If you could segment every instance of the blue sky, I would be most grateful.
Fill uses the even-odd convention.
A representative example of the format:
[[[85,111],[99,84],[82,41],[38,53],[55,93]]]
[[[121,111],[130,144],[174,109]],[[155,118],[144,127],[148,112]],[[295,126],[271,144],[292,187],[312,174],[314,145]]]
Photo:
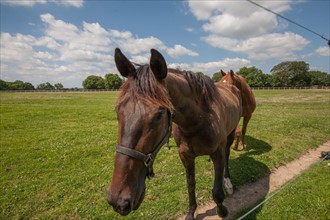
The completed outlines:
[[[224,1],[130,1],[36,0],[1,0],[1,79],[8,81],[21,80],[37,85],[44,82],[61,83],[67,88],[82,87],[82,81],[89,75],[103,76],[107,73],[118,73],[113,60],[114,48],[119,47],[133,61],[139,63],[148,63],[151,48],[157,49],[164,55],[169,67],[202,72],[210,76],[221,69],[228,71],[232,69],[236,71],[245,66],[255,66],[265,73],[270,73],[271,68],[283,61],[306,61],[310,66],[310,70],[317,70],[329,73],[330,65],[330,51],[326,41],[320,37],[290,23],[244,0]],[[256,2],[303,25],[322,35],[328,39],[330,35],[330,0],[272,0]]]

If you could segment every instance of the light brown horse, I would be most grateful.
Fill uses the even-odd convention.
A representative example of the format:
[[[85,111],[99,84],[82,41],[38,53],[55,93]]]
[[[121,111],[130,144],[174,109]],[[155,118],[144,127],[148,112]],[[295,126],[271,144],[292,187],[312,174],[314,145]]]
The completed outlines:
[[[236,141],[233,147],[234,150],[238,150],[239,141],[241,140],[242,149],[247,151],[247,147],[245,143],[245,135],[247,130],[247,126],[249,122],[256,107],[256,103],[254,95],[250,87],[242,76],[236,75],[231,69],[229,73],[225,73],[222,69],[221,71],[222,77],[220,81],[224,83],[228,83],[229,84],[234,85],[240,90],[242,98],[242,108],[243,112],[242,113],[243,120],[242,133],[238,124],[236,131]]]
[[[157,153],[167,141],[171,131],[171,125],[173,120],[173,135],[176,143],[179,148],[179,156],[185,168],[189,197],[189,210],[186,219],[194,219],[194,213],[197,207],[195,192],[195,157],[202,155],[210,155],[214,165],[215,174],[213,190],[212,192],[219,216],[225,216],[229,213],[223,203],[225,196],[223,189],[223,173],[229,154],[229,148],[233,141],[237,124],[241,115],[241,107],[239,90],[231,85],[223,84],[216,87],[209,77],[198,76],[190,72],[181,72],[176,70],[168,69],[164,58],[156,49],[151,49],[151,56],[149,64],[142,65],[137,68],[125,57],[118,47],[115,51],[115,62],[118,70],[122,76],[128,78],[121,88],[120,94],[117,101],[116,108],[118,120],[118,143],[116,147],[116,154],[114,164],[114,170],[111,183],[108,189],[108,202],[120,215],[126,215],[139,207],[143,200],[145,193],[145,179],[153,176],[153,164]]]

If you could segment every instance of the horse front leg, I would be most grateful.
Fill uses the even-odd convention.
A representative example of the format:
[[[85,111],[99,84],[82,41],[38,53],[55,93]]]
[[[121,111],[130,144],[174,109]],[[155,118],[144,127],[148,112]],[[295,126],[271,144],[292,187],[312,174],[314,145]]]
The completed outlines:
[[[185,168],[186,174],[186,178],[188,191],[189,199],[189,208],[188,213],[185,219],[188,220],[193,220],[194,218],[194,214],[197,207],[195,189],[196,182],[195,179],[195,158],[189,157],[184,153],[180,151],[180,158]]]
[[[212,155],[211,156],[212,162],[213,160],[215,174],[213,190],[212,191],[213,199],[217,206],[217,213],[220,217],[224,218],[228,215],[228,211],[226,207],[223,204],[223,203],[225,196],[223,189],[223,178],[225,162],[225,156],[226,150],[223,146],[223,148],[218,150]]]
[[[225,165],[224,182],[224,187],[228,194],[233,194],[233,186],[230,179],[229,165],[230,147],[232,144],[235,138],[235,130],[234,130],[228,135],[227,140],[225,156]]]

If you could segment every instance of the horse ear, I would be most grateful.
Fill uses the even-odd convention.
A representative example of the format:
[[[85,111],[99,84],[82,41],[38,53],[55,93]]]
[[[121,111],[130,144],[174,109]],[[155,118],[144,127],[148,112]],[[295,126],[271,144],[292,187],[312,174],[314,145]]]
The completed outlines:
[[[223,76],[227,75],[226,74],[222,69],[220,71],[222,75]]]
[[[155,76],[158,80],[162,80],[162,79],[166,78],[167,74],[167,65],[165,60],[161,53],[154,49],[151,49],[150,67]]]
[[[233,71],[233,70],[230,70],[230,73],[233,78],[235,74]]]
[[[116,48],[115,51],[115,55],[114,57],[116,66],[118,70],[123,77],[134,77],[136,73],[135,67],[134,66],[123,54],[119,48]]]

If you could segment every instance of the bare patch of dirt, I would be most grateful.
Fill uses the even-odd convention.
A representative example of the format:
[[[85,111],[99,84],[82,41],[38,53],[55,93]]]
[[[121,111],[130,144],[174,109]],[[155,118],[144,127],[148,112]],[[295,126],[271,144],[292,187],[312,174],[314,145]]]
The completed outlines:
[[[298,159],[291,162],[274,170],[270,175],[260,179],[254,183],[248,184],[241,186],[231,195],[226,197],[224,204],[228,209],[229,215],[224,219],[233,219],[233,216],[241,210],[245,208],[251,207],[261,200],[265,198],[266,195],[278,189],[287,182],[292,179],[298,175],[303,171],[307,169],[313,164],[320,160],[320,156],[322,151],[330,151],[330,140],[329,140],[321,146],[316,149],[310,150],[304,155]],[[212,220],[221,219],[216,212],[216,206],[213,202],[209,204],[204,206],[197,209],[195,214],[196,220]],[[184,216],[179,218],[180,220],[184,219]]]

